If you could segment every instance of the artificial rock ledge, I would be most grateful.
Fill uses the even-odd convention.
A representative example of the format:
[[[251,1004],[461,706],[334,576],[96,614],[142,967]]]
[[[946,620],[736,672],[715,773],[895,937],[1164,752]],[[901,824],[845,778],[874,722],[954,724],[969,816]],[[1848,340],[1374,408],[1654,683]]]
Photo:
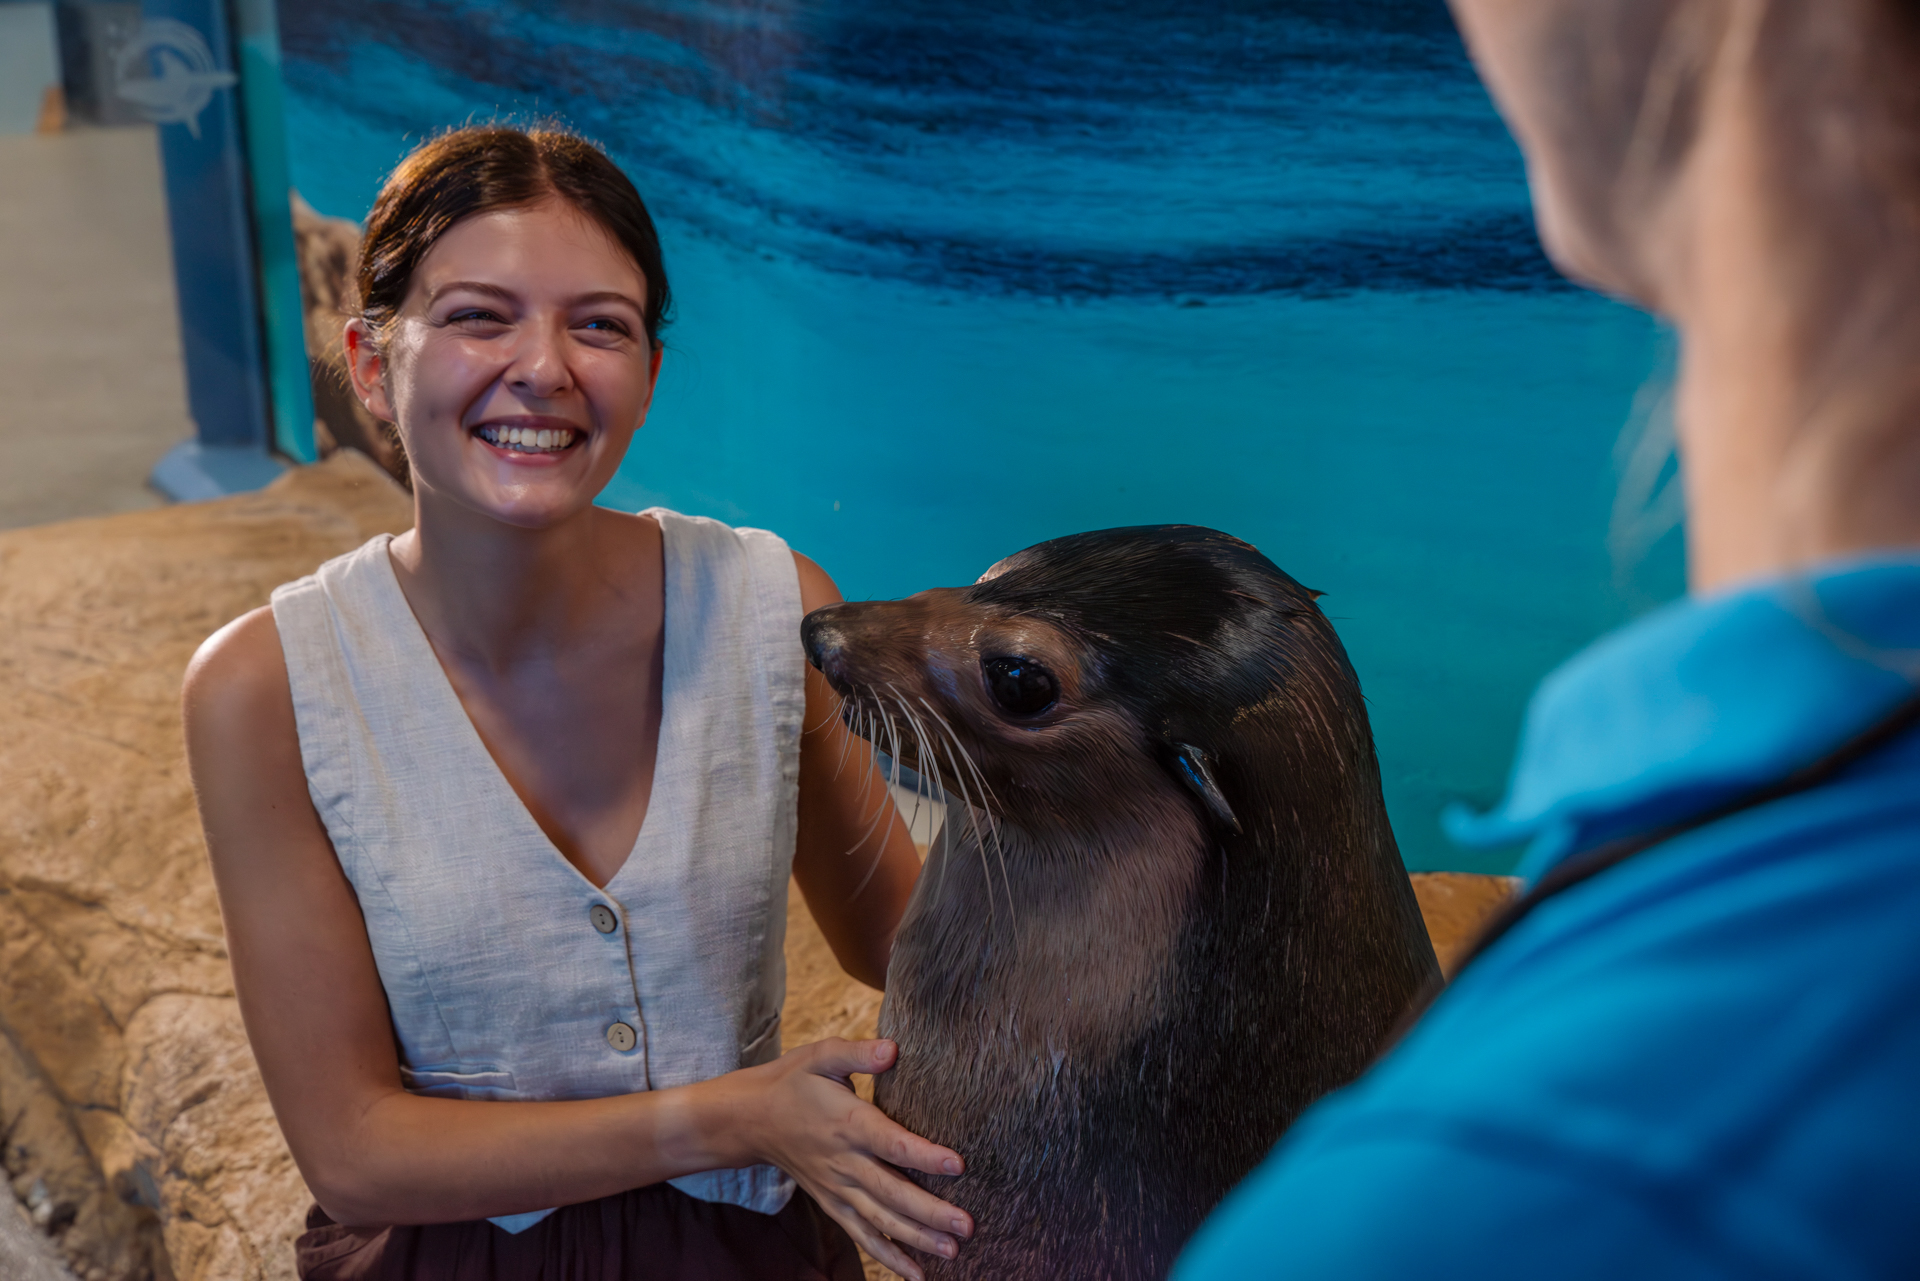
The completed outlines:
[[[310,1199],[273,1120],[234,1001],[217,906],[187,776],[178,713],[180,678],[195,647],[220,625],[267,600],[270,590],[380,533],[409,525],[410,501],[381,468],[345,450],[319,465],[293,471],[263,492],[212,502],[0,533],[0,975],[0,1161],[17,1197],[81,1281],[292,1281],[292,1245]],[[871,1034],[880,997],[841,974],[795,894],[789,915],[787,1043]],[[1499,877],[1416,877],[1443,960],[1509,888]]]

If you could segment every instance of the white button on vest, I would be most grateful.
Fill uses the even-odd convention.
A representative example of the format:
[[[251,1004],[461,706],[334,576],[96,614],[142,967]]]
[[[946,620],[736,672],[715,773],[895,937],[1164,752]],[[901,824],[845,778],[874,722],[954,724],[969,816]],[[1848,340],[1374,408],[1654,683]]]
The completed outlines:
[[[617,928],[618,924],[617,918],[612,910],[604,904],[594,904],[590,910],[590,920],[594,928],[602,934],[610,934]]]
[[[616,1022],[607,1029],[606,1038],[609,1045],[617,1051],[624,1053],[632,1050],[637,1042],[635,1030],[623,1022]]]

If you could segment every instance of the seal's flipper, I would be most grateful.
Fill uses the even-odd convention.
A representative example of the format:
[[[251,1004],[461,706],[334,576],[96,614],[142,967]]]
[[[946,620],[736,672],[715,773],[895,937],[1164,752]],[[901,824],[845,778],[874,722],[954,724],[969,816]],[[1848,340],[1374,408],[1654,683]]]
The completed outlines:
[[[1172,756],[1173,774],[1198,797],[1209,813],[1219,824],[1237,834],[1242,828],[1214,779],[1207,753],[1202,749],[1191,744],[1172,743]]]

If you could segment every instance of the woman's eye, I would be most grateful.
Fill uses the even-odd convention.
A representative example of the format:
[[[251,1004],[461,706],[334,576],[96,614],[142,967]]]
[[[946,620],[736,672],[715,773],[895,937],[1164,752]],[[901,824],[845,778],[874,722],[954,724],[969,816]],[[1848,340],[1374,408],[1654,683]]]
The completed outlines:
[[[480,309],[465,309],[452,314],[448,320],[453,323],[461,323],[475,321],[500,323],[500,318],[496,314]]]
[[[583,327],[593,330],[627,336],[630,332],[625,324],[612,318],[602,317],[588,321]]]
[[[1041,664],[1025,657],[1003,656],[984,659],[982,665],[988,689],[997,705],[1010,715],[1022,717],[1036,716],[1052,707],[1058,699],[1059,685],[1054,675]]]

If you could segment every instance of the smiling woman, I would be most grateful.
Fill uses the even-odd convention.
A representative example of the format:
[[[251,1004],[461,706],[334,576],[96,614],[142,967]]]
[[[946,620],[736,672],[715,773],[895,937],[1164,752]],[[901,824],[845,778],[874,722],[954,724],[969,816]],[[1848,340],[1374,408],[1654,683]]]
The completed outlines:
[[[467,129],[446,134],[416,151],[395,171],[368,220],[358,277],[359,316],[346,333],[358,394],[369,396],[366,376],[379,374],[378,353],[393,342],[418,269],[431,252],[437,269],[420,294],[438,328],[493,338],[524,317],[534,291],[558,306],[568,334],[600,333],[617,366],[642,337],[650,360],[646,399],[658,370],[661,332],[671,315],[671,296],[655,226],[630,182],[595,146],[564,132]],[[542,447],[521,437],[539,423],[487,423],[475,429],[492,444]],[[553,286],[549,274],[558,264],[545,255],[553,247],[571,257],[570,281],[584,282],[573,296]],[[537,290],[515,291],[501,273],[531,270]],[[593,274],[610,256],[624,279],[606,281]],[[478,234],[469,221],[493,231],[487,243],[460,250]],[[543,237],[551,221],[565,224],[551,245]],[[386,403],[374,411],[397,423],[396,407]],[[471,278],[459,266],[479,259],[484,267]],[[576,430],[561,422],[547,430]]]
[[[544,524],[577,500],[590,500],[610,479],[647,411],[661,358],[656,315],[647,307],[648,278],[607,228],[563,199],[554,195],[531,205],[477,212],[444,233],[421,261],[401,307],[368,312],[347,326],[345,341],[354,388],[373,414],[398,424],[417,485],[439,485],[454,502],[487,509],[513,524]]]
[[[920,1273],[896,1243],[951,1257],[972,1226],[964,1214],[901,1178],[900,1168],[958,1174],[959,1155],[913,1136],[852,1095],[846,1077],[892,1066],[891,1042],[823,1042],[777,1058],[788,869],[846,969],[878,987],[919,862],[878,778],[840,766],[852,747],[830,692],[801,659],[800,616],[839,597],[828,576],[773,535],[654,509],[634,516],[594,506],[650,408],[669,296],[657,239],[639,194],[598,149],[568,134],[483,127],[429,142],[395,171],[369,220],[359,275],[360,309],[344,334],[354,391],[397,432],[412,467],[416,526],[329,563],[210,638],[189,670],[185,698],[189,751],[249,1034],[281,1126],[316,1200],[297,1265],[308,1280],[656,1275],[724,1278],[859,1277],[849,1234],[909,1277]]]

